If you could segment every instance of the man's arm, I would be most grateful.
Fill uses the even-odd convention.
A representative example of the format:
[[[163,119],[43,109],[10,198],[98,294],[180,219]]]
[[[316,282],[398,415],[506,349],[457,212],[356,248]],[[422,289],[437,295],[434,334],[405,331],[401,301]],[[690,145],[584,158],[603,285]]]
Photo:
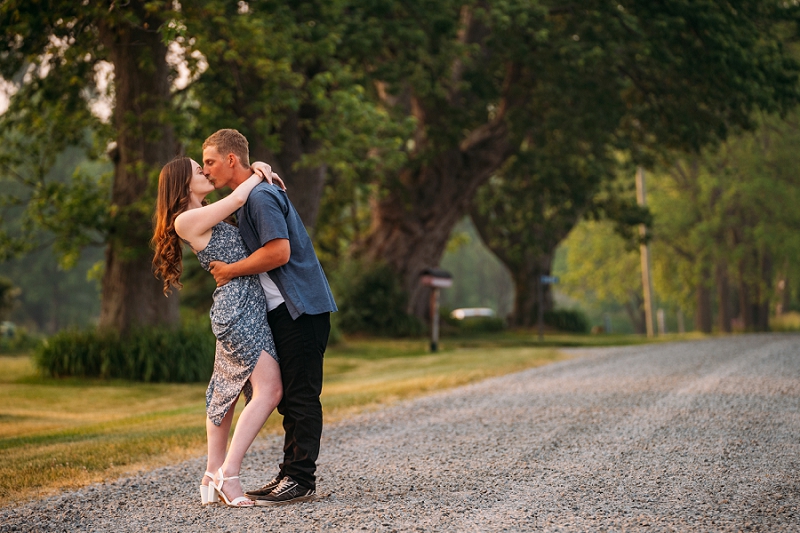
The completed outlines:
[[[278,238],[270,241],[254,252],[249,257],[232,264],[216,261],[210,263],[210,271],[217,283],[218,287],[225,285],[233,278],[242,276],[258,274],[269,271],[288,263],[291,252],[289,240]]]

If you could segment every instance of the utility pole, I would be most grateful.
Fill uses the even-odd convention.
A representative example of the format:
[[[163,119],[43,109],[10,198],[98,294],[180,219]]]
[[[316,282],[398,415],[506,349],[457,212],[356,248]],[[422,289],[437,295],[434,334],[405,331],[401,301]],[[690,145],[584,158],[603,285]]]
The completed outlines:
[[[650,255],[649,244],[643,239],[646,237],[647,231],[645,224],[640,224],[639,229],[639,233],[643,241],[640,247],[641,266],[646,328],[647,337],[650,338],[654,336],[653,320],[653,294],[650,262]],[[643,207],[646,207],[646,194],[644,169],[638,166],[636,174],[637,204]]]

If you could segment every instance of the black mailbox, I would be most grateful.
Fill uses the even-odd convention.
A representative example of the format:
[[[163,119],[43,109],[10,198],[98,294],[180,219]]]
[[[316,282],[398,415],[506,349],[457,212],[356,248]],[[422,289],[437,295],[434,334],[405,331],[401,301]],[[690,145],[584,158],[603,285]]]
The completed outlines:
[[[423,270],[420,276],[421,283],[426,286],[438,288],[447,288],[452,286],[452,275],[447,271],[435,268],[429,268],[424,270]]]

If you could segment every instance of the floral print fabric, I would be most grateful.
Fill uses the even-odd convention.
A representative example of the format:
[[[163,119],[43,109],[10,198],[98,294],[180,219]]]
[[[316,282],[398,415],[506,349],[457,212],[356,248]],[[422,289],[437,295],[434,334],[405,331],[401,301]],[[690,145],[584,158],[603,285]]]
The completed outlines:
[[[276,350],[272,334],[267,321],[267,303],[257,275],[234,278],[225,285],[215,290],[210,314],[212,330],[217,340],[213,374],[206,392],[206,405],[208,418],[218,427],[240,392],[244,393],[246,402],[252,398],[252,389],[249,379],[261,353],[265,351],[277,361]],[[207,272],[212,261],[231,263],[244,259],[248,255],[238,229],[222,221],[212,228],[212,235],[207,247],[196,254],[202,266]]]

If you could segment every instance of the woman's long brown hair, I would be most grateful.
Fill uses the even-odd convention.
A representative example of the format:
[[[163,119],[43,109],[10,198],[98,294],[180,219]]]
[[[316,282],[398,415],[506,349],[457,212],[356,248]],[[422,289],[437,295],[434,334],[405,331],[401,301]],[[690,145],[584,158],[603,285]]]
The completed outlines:
[[[156,276],[164,281],[163,291],[166,296],[171,291],[171,287],[182,288],[180,281],[182,270],[182,247],[180,239],[174,229],[175,218],[187,208],[190,198],[190,184],[192,176],[192,169],[191,160],[185,156],[174,160],[164,166],[161,171],[159,176],[157,202],[154,218],[155,229],[152,244],[155,251],[153,262],[154,271]]]

